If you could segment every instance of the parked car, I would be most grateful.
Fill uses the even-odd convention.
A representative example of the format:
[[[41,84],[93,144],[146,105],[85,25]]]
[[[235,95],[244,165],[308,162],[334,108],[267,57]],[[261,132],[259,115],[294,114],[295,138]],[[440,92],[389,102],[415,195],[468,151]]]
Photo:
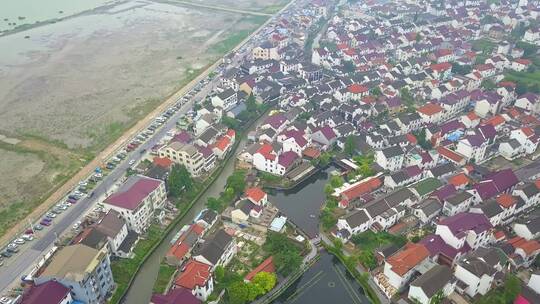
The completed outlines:
[[[56,214],[52,212],[48,212],[45,216],[49,218],[55,218],[56,216]]]
[[[128,164],[131,166],[135,163],[135,160],[130,160]]]
[[[43,230],[44,227],[41,225],[38,224],[33,226],[34,230],[39,230],[37,231]]]
[[[34,230],[32,229],[27,229],[25,232],[26,235],[32,235],[34,232]]]
[[[7,250],[4,250],[1,254],[1,256],[8,258],[12,256],[14,254],[10,252],[6,249]]]
[[[15,240],[14,243],[18,245],[22,245],[25,244],[25,240],[21,238],[19,238]]]
[[[26,241],[32,241],[34,238],[35,237],[31,234],[27,234],[23,235],[20,237]]]
[[[53,223],[49,221],[45,221],[45,219],[41,221],[40,224],[40,225],[45,226],[49,226]]]
[[[18,247],[9,247],[8,245],[7,251],[11,253],[15,253],[19,252],[19,251]]]

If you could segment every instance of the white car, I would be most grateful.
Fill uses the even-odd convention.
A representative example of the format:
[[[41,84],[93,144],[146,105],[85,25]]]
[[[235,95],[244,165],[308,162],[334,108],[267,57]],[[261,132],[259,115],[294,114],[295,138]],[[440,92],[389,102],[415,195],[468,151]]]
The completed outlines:
[[[19,238],[17,239],[13,242],[19,245],[23,245],[25,242],[26,241],[22,238]]]
[[[135,163],[135,160],[130,160],[128,164],[131,166]]]
[[[7,297],[4,297],[0,298],[0,304],[12,304],[13,302],[13,300],[11,298]]]
[[[24,234],[26,235],[22,235],[21,238],[27,241],[32,241],[34,238],[34,236],[30,234]]]

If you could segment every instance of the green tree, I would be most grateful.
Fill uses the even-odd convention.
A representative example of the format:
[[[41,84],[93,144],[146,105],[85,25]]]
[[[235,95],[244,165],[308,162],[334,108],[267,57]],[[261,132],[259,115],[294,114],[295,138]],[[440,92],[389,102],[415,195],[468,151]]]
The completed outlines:
[[[251,283],[247,283],[249,284],[246,284],[248,288],[248,297],[247,301],[250,302],[254,301],[255,299],[261,295],[265,294],[265,290],[264,289],[261,285]]]
[[[332,155],[328,152],[323,152],[319,157],[319,162],[322,167],[327,166],[330,162],[332,158]]]
[[[320,215],[320,220],[322,225],[325,230],[328,230],[336,225],[337,221],[337,220],[333,213],[330,209],[326,208],[323,208]]]
[[[456,63],[452,63],[452,73],[455,74],[461,75],[465,75],[471,72],[472,69],[470,65],[463,65]]]
[[[277,281],[277,277],[274,273],[264,272],[258,272],[253,278],[251,282],[262,287],[264,291],[264,293],[266,293],[273,289]]]
[[[334,193],[334,189],[331,184],[326,184],[328,185],[325,185],[324,191],[327,196],[329,196],[333,194]]]
[[[337,188],[342,186],[344,183],[344,181],[342,177],[338,175],[333,175],[330,179],[330,184],[333,188]]]
[[[489,79],[485,79],[487,80],[482,81],[481,86],[483,89],[488,90],[494,90],[496,88],[496,84],[491,80]]]
[[[224,114],[222,117],[222,123],[229,128],[236,130],[238,130],[240,125],[239,121]]]
[[[504,284],[504,298],[506,302],[506,303],[510,303],[514,301],[521,291],[521,286],[519,278],[513,275],[508,275]]]
[[[443,290],[439,290],[431,299],[429,303],[430,304],[441,304],[443,301],[445,297],[443,292],[441,291]]]
[[[247,99],[246,102],[246,110],[249,112],[255,112],[258,110],[258,106],[257,105],[255,96],[251,93]]]
[[[247,302],[249,298],[250,292],[249,287],[242,281],[238,281],[233,283],[229,286],[228,291],[229,303],[232,304],[243,304]]]
[[[208,208],[218,212],[220,212],[222,208],[222,202],[217,198],[213,197],[209,197],[206,205]]]
[[[377,265],[377,261],[372,251],[362,250],[358,255],[358,259],[361,264],[365,267],[369,269],[374,269]]]
[[[240,195],[244,190],[246,185],[245,180],[246,171],[244,170],[236,170],[232,175],[227,178],[227,187],[229,187],[233,189],[235,195]]]
[[[371,89],[371,94],[375,96],[377,96],[377,97],[382,95],[382,92],[380,88],[379,87],[375,87]]]
[[[354,62],[350,60],[347,60],[343,62],[343,65],[345,72],[350,73],[354,73],[356,70],[356,66]]]
[[[299,248],[295,248],[290,250],[282,252],[277,253],[274,257],[275,264],[278,272],[283,276],[287,276],[299,268],[302,262],[302,258],[298,249]]]
[[[224,280],[225,276],[225,270],[223,266],[217,266],[214,271],[214,276],[217,282],[222,282]]]
[[[168,191],[170,196],[178,198],[183,191],[188,191],[192,190],[193,186],[193,182],[191,177],[185,166],[181,165],[175,164],[172,168],[167,180]]]
[[[356,150],[356,146],[355,137],[351,135],[349,135],[346,139],[344,147],[344,151],[348,156],[352,156],[354,155]]]

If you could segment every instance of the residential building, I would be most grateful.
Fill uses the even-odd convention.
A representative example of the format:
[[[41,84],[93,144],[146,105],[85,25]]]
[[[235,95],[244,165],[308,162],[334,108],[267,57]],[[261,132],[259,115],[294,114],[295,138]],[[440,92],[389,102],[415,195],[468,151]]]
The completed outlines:
[[[186,265],[182,267],[180,274],[176,278],[174,282],[175,288],[184,288],[191,291],[192,294],[198,299],[202,301],[206,301],[209,295],[212,293],[214,286],[211,270],[213,266],[194,260],[189,260]]]
[[[193,176],[200,176],[205,170],[205,159],[203,155],[194,145],[173,141],[159,150],[159,157],[166,157],[170,159],[175,163],[185,166],[189,173]]]
[[[56,281],[52,280],[39,285],[34,285],[29,288],[23,295],[22,300],[22,304],[70,304],[74,301],[71,295],[71,290],[67,287]]]
[[[103,303],[112,291],[114,287],[114,283],[110,266],[109,255],[105,246],[102,250],[97,250],[81,244],[78,244],[65,247],[61,249],[52,257],[51,261],[46,267],[44,271],[34,280],[37,285],[50,281],[55,281],[70,289],[73,299],[84,303],[93,304]]]
[[[128,228],[140,234],[144,233],[150,224],[156,211],[161,209],[164,205],[167,197],[164,182],[160,180],[154,179],[139,175],[133,175],[128,178],[124,184],[108,197],[103,202],[106,210],[113,210],[120,214],[127,224]]]
[[[212,266],[213,269],[218,266],[226,266],[231,260],[237,252],[236,240],[222,229],[221,228],[218,232],[206,239],[200,246],[196,247],[192,255],[193,259],[199,262]]]
[[[422,304],[430,304],[432,300],[437,293],[442,292],[443,297],[446,297],[454,291],[456,281],[453,276],[452,270],[448,266],[440,265],[436,265],[428,271],[411,282],[408,294],[408,299],[415,300]]]
[[[375,162],[384,169],[390,171],[396,171],[402,168],[404,160],[404,156],[405,154],[403,150],[400,146],[392,146],[375,152]]]

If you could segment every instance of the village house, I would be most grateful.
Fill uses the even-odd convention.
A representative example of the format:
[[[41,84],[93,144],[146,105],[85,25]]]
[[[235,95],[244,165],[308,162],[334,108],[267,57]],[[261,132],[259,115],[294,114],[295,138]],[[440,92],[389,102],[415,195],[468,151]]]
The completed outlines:
[[[129,177],[125,183],[111,195],[105,199],[103,203],[106,210],[113,210],[120,214],[127,224],[128,228],[140,234],[144,233],[149,226],[156,212],[161,209],[166,201],[166,195],[165,184],[163,181],[150,178],[139,175],[134,175]]]

